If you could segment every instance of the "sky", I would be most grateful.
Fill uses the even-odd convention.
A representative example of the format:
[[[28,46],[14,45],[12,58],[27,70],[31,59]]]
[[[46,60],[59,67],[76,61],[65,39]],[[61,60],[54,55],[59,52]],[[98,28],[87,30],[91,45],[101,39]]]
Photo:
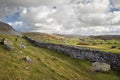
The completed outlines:
[[[48,33],[63,34],[67,34],[86,35],[120,35],[120,0],[0,0],[0,21],[5,22],[11,25],[15,29],[18,31],[23,32],[39,32]]]

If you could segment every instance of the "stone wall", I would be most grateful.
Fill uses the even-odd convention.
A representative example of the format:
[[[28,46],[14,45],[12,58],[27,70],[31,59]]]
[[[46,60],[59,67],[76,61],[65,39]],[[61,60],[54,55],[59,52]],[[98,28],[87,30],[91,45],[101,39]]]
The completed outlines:
[[[79,47],[70,46],[61,44],[56,44],[43,42],[37,41],[32,39],[28,37],[23,37],[25,38],[31,42],[35,45],[39,47],[45,48],[49,48],[48,49],[56,51],[62,53],[67,54],[75,58],[84,60],[88,60],[93,62],[97,62],[95,61],[100,62],[104,62],[109,64],[113,67],[112,68],[119,70],[120,70],[120,54],[114,54],[106,52],[104,52],[100,51],[87,48]]]

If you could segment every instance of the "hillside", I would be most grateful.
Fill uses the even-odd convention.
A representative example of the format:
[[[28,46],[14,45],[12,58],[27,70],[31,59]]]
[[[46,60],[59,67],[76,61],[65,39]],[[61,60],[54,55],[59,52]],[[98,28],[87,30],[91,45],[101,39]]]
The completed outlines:
[[[106,51],[107,52],[117,53],[120,54],[120,40],[118,39],[119,37],[117,38],[117,37],[112,37],[112,35],[111,36],[110,35],[105,37],[105,38],[101,38],[101,37],[100,38],[95,37],[93,38],[93,37],[86,37],[86,38],[80,39],[79,43],[77,44],[78,46],[89,47],[89,48],[94,48],[94,49],[102,50],[102,51]],[[119,35],[116,35],[116,36],[119,36]],[[106,38],[106,39],[105,38]],[[114,48],[113,48],[114,47]]]
[[[81,37],[79,36],[75,37],[71,36],[73,37],[61,35],[50,34],[36,33],[24,33],[24,35],[28,36],[36,40],[40,41],[53,43],[58,44],[65,44],[74,46],[91,48],[103,51],[115,53],[119,53],[120,55],[120,40],[118,39],[116,38],[118,37],[112,37],[112,35],[110,36],[111,35],[104,37],[107,38],[106,40],[102,38],[101,39],[102,35],[100,38],[95,37],[81,36]],[[114,46],[117,48],[112,48],[112,46]],[[118,35],[117,35],[115,36],[120,36]]]
[[[12,27],[6,24],[2,23],[1,24],[1,33],[6,33],[4,34],[0,34],[0,41],[2,41],[4,37],[12,42],[14,47],[13,50],[9,51],[1,42],[0,45],[0,61],[1,59],[0,66],[0,80],[119,80],[120,78],[120,72],[116,70],[112,69],[108,74],[96,72],[94,72],[91,70],[92,64],[91,62],[84,60],[80,60],[73,58],[68,55],[62,53],[49,50],[50,49],[40,48],[38,47],[33,44],[25,39],[19,36],[17,36],[12,33],[11,32],[11,31],[16,32]],[[22,34],[31,37],[36,40],[40,41],[49,42],[57,44],[62,44],[75,45],[76,47],[76,43],[78,43],[81,39],[79,38],[69,37],[58,35],[49,34],[41,33],[24,33]],[[84,38],[84,39],[89,41],[89,39]],[[6,27],[3,28],[3,25],[4,26]],[[13,34],[13,35],[9,35],[9,34]]]
[[[76,43],[80,40],[78,38],[74,37],[69,37],[61,35],[52,34],[40,33],[32,32],[28,32],[30,33],[24,33],[22,34],[30,37],[36,40],[40,41],[53,43],[58,44],[65,44],[72,45],[76,45]]]
[[[114,39],[120,40],[120,35],[101,35],[97,36],[89,36],[89,37],[97,39],[109,40]]]
[[[15,47],[13,51],[9,51],[5,50],[4,46],[1,43],[0,46],[0,67],[0,80],[119,80],[120,78],[120,72],[115,70],[111,70],[109,74],[99,73],[91,71],[91,62],[75,59],[70,57],[70,56],[62,54],[57,52],[51,51],[47,49],[41,48],[39,48],[35,46],[29,42],[22,38],[17,36],[13,36],[5,34],[0,34],[0,41],[2,38],[6,38],[13,42],[14,47]],[[24,61],[24,57],[28,56],[33,62],[32,63]],[[20,43],[24,44],[25,48],[22,48],[22,50],[19,46]],[[17,37],[17,42],[16,40]]]
[[[0,23],[0,33],[5,34],[18,35],[20,35],[20,33],[16,31],[12,28],[13,27],[5,23],[1,22]]]

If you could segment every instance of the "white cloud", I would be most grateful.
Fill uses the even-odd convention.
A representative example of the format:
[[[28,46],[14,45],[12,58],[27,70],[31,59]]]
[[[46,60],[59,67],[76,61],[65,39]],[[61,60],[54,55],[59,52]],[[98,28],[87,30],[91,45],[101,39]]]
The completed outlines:
[[[45,6],[40,6],[42,7],[37,7],[23,8],[23,10],[21,15],[21,19],[26,22],[34,23],[35,22],[39,22],[47,18],[48,16],[49,15],[55,12],[55,11]]]
[[[28,12],[26,8],[22,8],[21,14],[24,14],[22,15],[27,14],[27,12]]]
[[[109,12],[110,8],[110,1],[108,0],[92,0],[92,2],[88,3],[81,3],[77,6],[76,13],[79,17],[79,20],[83,23],[85,23],[85,25],[90,26],[95,26],[104,25],[102,26],[107,25],[111,25],[109,24],[113,25],[120,24],[119,22],[120,20],[119,18],[120,16],[119,14],[120,12],[115,12],[113,13]]]
[[[25,26],[24,22],[20,21],[16,21],[14,22],[9,22],[8,24],[12,26],[12,27],[18,31],[23,32],[29,30],[29,27],[27,26]]]
[[[118,0],[0,0],[0,18],[2,18],[5,16],[11,15],[19,11],[20,15],[20,19],[22,23],[22,25],[20,25],[17,21],[12,23],[13,26],[20,26],[18,27],[13,27],[19,30],[22,28],[21,30],[26,30],[36,31],[53,33],[70,34],[111,34],[113,33],[120,34],[120,32],[117,30],[120,30],[119,25],[120,27],[120,12],[119,10],[117,11],[110,12],[111,8],[115,8],[116,9],[120,8],[120,4],[119,6],[120,1]],[[24,24],[28,24],[28,26],[26,25]],[[21,26],[23,27],[20,27]]]

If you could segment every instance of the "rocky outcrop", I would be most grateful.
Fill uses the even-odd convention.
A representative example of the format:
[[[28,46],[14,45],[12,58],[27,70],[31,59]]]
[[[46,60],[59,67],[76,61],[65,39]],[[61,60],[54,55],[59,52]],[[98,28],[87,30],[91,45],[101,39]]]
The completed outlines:
[[[71,46],[59,44],[48,43],[44,42],[37,41],[32,39],[28,37],[23,36],[25,37],[24,38],[28,40],[34,44],[35,45],[39,47],[45,48],[49,48],[48,49],[56,51],[62,53],[67,54],[75,58],[84,60],[88,60],[94,62],[103,62],[111,65],[111,67],[115,69],[120,70],[120,54],[113,54],[108,52],[104,52],[96,50],[90,49],[91,48],[77,47]]]

